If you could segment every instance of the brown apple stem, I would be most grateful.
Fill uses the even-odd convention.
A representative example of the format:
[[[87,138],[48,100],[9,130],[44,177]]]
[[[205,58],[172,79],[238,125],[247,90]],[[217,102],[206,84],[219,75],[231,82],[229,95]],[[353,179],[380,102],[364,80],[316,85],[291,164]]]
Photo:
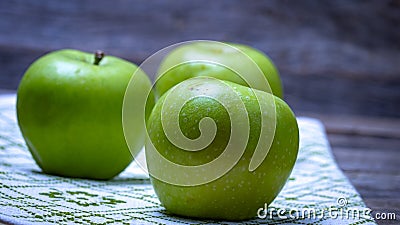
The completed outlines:
[[[95,53],[95,56],[94,65],[99,65],[100,61],[104,58],[105,55],[103,51],[99,50],[98,49]]]

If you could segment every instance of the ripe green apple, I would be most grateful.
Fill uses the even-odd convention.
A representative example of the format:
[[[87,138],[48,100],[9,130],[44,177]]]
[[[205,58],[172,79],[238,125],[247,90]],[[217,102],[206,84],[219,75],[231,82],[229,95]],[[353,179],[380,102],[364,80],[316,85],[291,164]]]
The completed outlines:
[[[278,71],[269,57],[257,49],[241,44],[200,41],[182,45],[171,51],[164,59],[160,66],[158,73],[158,79],[155,86],[156,95],[159,97],[173,86],[189,78],[200,76],[207,76],[229,81],[234,82],[239,84],[256,88],[255,86],[247,84],[249,80],[245,80],[236,73],[230,68],[224,67],[231,65],[240,65],[244,71],[249,71],[253,68],[255,63],[261,70],[268,82],[272,93],[278,97],[283,98],[283,91],[282,85]],[[247,55],[254,63],[250,63],[242,58],[243,53]],[[250,74],[245,79],[254,79],[255,74]],[[242,76],[247,74],[241,74]]]
[[[130,62],[111,56],[104,56],[103,52],[98,52],[94,55],[75,50],[59,50],[45,55],[38,59],[29,67],[20,83],[17,95],[17,113],[20,130],[32,155],[36,162],[45,173],[71,177],[98,179],[109,179],[120,173],[133,159],[132,154],[138,153],[144,144],[145,132],[145,126],[137,126],[131,141],[137,143],[131,154],[125,142],[122,124],[122,105],[126,88],[132,76],[138,67]],[[138,101],[138,108],[142,110],[141,101],[146,90],[151,88],[151,82],[143,72],[136,72],[133,81],[140,84],[135,93],[137,97],[131,100]],[[138,109],[138,117],[129,122],[143,123]]]
[[[184,216],[211,219],[238,220],[248,219],[256,216],[258,209],[273,201],[285,184],[291,172],[297,157],[299,142],[299,133],[296,118],[287,104],[279,98],[271,94],[227,81],[223,81],[208,77],[197,77],[183,81],[166,92],[157,102],[147,122],[148,136],[146,142],[146,158],[152,184],[156,193],[164,207],[171,213]],[[213,133],[212,129],[202,128],[208,122],[204,122],[204,118],[210,118],[215,122],[216,130],[214,137],[210,144],[197,151],[189,146],[177,146],[176,142],[170,139],[178,134],[173,129],[171,134],[167,134],[174,112],[178,112],[179,128],[184,136],[193,141],[198,140],[201,136]],[[237,95],[248,115],[248,136],[243,149],[237,144],[233,144],[230,153],[224,156],[228,158],[213,169],[206,169],[212,167],[198,167],[211,163],[224,153],[233,136],[235,126],[239,123],[245,124],[246,119],[237,119],[241,105],[234,102],[232,93]],[[255,150],[258,142],[270,138],[272,134],[272,144],[270,149],[267,145],[261,145],[261,150],[267,152],[266,156],[258,167],[254,170],[250,170],[249,165],[252,159],[256,157]],[[208,182],[203,182],[203,176],[214,177],[219,167],[230,168],[221,176]],[[268,124],[276,124],[276,129],[262,133],[262,120]],[[236,162],[229,157],[241,151],[244,152]],[[152,148],[167,161],[172,162],[177,165],[166,164],[161,158],[157,158]],[[261,104],[272,101],[274,105],[268,105],[265,111],[261,111]],[[245,127],[239,128],[239,139],[245,136]],[[221,83],[234,91],[231,93],[221,86]],[[187,167],[181,169],[174,169],[175,165]],[[188,166],[192,168],[191,175],[186,171]],[[182,106],[178,102],[185,102]]]

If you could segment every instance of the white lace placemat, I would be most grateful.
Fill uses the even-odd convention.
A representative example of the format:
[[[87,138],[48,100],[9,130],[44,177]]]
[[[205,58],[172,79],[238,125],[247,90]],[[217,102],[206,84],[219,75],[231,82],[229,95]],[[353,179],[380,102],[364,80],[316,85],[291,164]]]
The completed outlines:
[[[111,181],[97,181],[81,179],[73,179],[43,174],[32,158],[25,145],[16,122],[15,107],[15,95],[2,95],[0,99],[0,221],[13,224],[45,224],[49,223],[66,224],[164,224],[229,224],[233,222],[225,221],[202,221],[183,218],[171,215],[163,208],[158,200],[146,175],[133,163],[122,173]],[[307,118],[298,118],[300,130],[300,146],[299,155],[294,169],[287,184],[269,208],[266,214],[262,210],[259,218],[241,222],[247,224],[375,224],[360,196],[345,177],[334,161],[322,124],[318,120]]]

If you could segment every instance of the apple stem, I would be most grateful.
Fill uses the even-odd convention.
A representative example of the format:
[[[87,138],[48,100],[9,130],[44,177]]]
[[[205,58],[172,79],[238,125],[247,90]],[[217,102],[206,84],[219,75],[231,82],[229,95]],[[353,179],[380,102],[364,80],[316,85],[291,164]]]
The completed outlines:
[[[104,58],[105,55],[103,51],[99,50],[98,49],[95,53],[95,56],[94,65],[99,65],[100,61]]]

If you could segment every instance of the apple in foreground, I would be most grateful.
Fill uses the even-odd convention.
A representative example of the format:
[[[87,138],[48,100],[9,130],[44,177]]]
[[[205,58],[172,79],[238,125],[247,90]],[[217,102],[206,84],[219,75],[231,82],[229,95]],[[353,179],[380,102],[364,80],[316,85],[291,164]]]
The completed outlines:
[[[256,216],[257,210],[266,203],[270,204],[278,194],[286,182],[296,161],[299,144],[299,133],[296,118],[287,104],[279,98],[268,93],[256,90],[230,82],[207,77],[198,77],[186,80],[177,85],[164,94],[156,104],[147,122],[148,136],[146,143],[146,150],[147,164],[154,189],[161,202],[168,212],[179,215],[198,218],[213,219],[236,220],[248,219]],[[210,182],[198,185],[177,184],[166,180],[159,179],[157,173],[162,177],[175,181],[189,179],[196,183],[196,174],[190,176],[184,171],[172,170],[169,164],[154,159],[149,146],[153,145],[160,155],[166,159],[176,164],[193,167],[208,164],[221,155],[226,147],[233,132],[232,128],[235,124],[231,123],[239,110],[237,105],[229,105],[232,96],[221,87],[221,82],[232,89],[240,98],[243,103],[248,114],[249,128],[249,138],[242,156],[233,167],[222,176]],[[217,129],[214,139],[209,145],[199,151],[188,151],[176,146],[168,137],[163,126],[172,121],[168,120],[163,123],[162,119],[168,119],[175,110],[179,112],[179,126],[183,135],[192,140],[198,139],[202,135],[201,126],[201,120],[207,117],[212,118],[216,125]],[[255,149],[259,140],[268,138],[271,132],[264,133],[264,136],[260,136],[261,125],[260,124],[261,118],[267,120],[267,124],[276,118],[276,128],[271,147],[266,157],[254,171],[249,171],[249,164],[255,153]],[[267,111],[261,113],[258,102],[266,102],[269,98],[273,100],[276,108],[275,118],[267,117],[272,114],[271,108]],[[175,109],[179,102],[185,101],[183,93],[192,93],[192,97],[179,109]],[[212,176],[217,170],[210,170],[202,171],[200,168],[193,173],[202,173]],[[233,154],[241,149],[237,146],[233,146]],[[168,100],[174,104],[166,106],[167,98],[176,98]],[[215,99],[224,99],[228,101],[224,103]],[[163,107],[168,107],[163,116]],[[216,165],[222,168],[226,165]],[[203,129],[204,134],[209,131]],[[226,163],[233,163],[229,159]],[[259,95],[258,101],[255,94]],[[203,179],[199,175],[198,179]]]
[[[268,82],[271,90],[274,95],[283,99],[283,89],[280,77],[277,69],[269,57],[262,52],[252,47],[240,44],[232,43],[223,43],[211,41],[201,41],[182,45],[173,50],[163,59],[158,72],[158,79],[155,86],[155,90],[158,97],[159,97],[176,84],[189,78],[201,76],[208,76],[237,83],[242,85],[254,87],[250,85],[233,71],[229,68],[225,67],[213,62],[223,62],[223,65],[239,65],[244,71],[248,71],[255,66],[242,58],[242,53],[246,54],[261,70]],[[249,74],[248,79],[253,79],[254,74]],[[242,76],[247,74],[240,74]]]
[[[20,129],[28,147],[35,161],[45,173],[71,177],[98,179],[109,179],[117,175],[132,161],[133,157],[126,144],[123,131],[122,120],[122,107],[125,90],[137,66],[125,60],[111,56],[106,56],[100,51],[93,54],[67,49],[49,53],[35,61],[27,70],[19,86],[17,96],[17,116]],[[141,83],[136,91],[137,101],[151,88],[151,82],[144,73],[136,73],[134,81]],[[138,153],[144,144],[145,132],[145,127],[138,126],[131,141],[137,143],[135,149],[131,149],[133,154]],[[143,124],[139,109],[137,118],[131,118],[138,124]],[[138,108],[142,109],[142,103],[138,102]]]

